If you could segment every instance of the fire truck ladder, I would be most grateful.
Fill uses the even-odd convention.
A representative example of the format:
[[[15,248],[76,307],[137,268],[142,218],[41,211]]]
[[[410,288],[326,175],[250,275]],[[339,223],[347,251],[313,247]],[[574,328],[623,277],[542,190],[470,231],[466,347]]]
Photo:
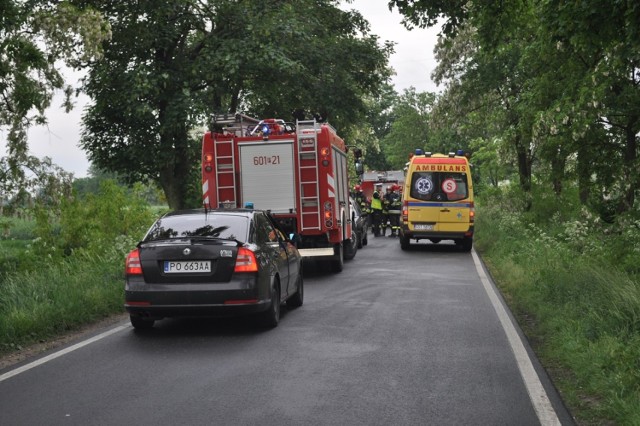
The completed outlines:
[[[235,160],[233,139],[214,140],[214,142],[214,154],[215,160],[217,196],[218,205],[213,208],[224,206],[225,207],[236,207],[237,199],[235,172],[234,168]],[[229,205],[224,204],[229,201]],[[230,197],[232,194],[232,200]]]
[[[297,121],[296,125],[296,129],[299,157],[299,167],[298,171],[301,199],[301,230],[321,230],[321,214],[318,167],[317,136],[319,128],[315,120],[308,120],[306,121]]]

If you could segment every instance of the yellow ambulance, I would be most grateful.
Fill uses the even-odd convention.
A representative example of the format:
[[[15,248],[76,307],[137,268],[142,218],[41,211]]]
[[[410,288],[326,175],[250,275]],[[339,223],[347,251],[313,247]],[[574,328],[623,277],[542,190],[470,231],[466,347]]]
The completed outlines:
[[[402,250],[407,250],[412,240],[428,239],[435,244],[443,240],[453,240],[462,251],[470,251],[473,243],[474,221],[475,216],[472,179],[469,161],[461,150],[447,154],[434,154],[417,149],[407,165],[406,174],[402,197],[402,221],[399,239]]]

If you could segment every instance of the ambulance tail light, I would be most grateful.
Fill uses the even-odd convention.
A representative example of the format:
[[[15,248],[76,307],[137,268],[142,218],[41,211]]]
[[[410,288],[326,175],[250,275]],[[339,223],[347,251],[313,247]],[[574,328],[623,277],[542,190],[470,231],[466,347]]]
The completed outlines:
[[[325,226],[329,228],[333,227],[333,207],[331,202],[325,202],[324,205],[324,214],[323,214]]]
[[[408,222],[408,203],[407,201],[403,201],[402,210],[402,221],[404,222]]]
[[[472,201],[470,204],[469,218],[469,222],[472,224],[474,223],[475,219],[475,211],[474,204]]]

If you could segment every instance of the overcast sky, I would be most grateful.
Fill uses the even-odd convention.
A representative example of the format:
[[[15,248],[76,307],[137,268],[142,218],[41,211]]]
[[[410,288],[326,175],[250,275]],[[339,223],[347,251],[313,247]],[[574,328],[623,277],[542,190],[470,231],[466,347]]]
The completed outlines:
[[[419,91],[437,91],[438,89],[429,77],[436,65],[432,52],[436,42],[437,29],[407,31],[401,24],[401,17],[396,11],[390,12],[387,6],[388,0],[356,0],[349,4],[343,4],[343,9],[358,9],[371,24],[372,32],[378,35],[382,41],[387,40],[395,42],[395,54],[391,56],[390,63],[397,75],[392,78],[397,92],[413,86]],[[60,108],[62,97],[57,95],[47,115],[49,120],[48,126],[33,127],[29,133],[29,146],[31,154],[41,158],[45,156],[51,157],[53,162],[67,171],[73,173],[77,178],[86,177],[89,164],[84,153],[78,146],[80,135],[80,123],[83,107],[88,101],[88,97],[82,96],[76,100],[76,108],[68,114]],[[0,137],[2,155],[6,155],[6,132],[2,132]],[[70,83],[76,83],[79,76],[71,76]]]

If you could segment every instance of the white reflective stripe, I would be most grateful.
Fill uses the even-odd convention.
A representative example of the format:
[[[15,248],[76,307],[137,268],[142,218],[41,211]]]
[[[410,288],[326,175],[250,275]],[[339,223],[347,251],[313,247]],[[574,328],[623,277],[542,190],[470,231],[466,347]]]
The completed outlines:
[[[209,198],[208,196],[203,200],[203,204],[208,206],[209,204]]]
[[[208,178],[202,185],[202,191],[203,195],[206,195],[208,191],[209,187],[209,185]]]
[[[333,177],[329,174],[327,174],[327,180],[330,187],[330,189],[334,189],[335,185],[335,181]]]
[[[336,189],[336,182],[334,178],[328,173],[327,174],[327,183],[329,186],[329,197],[335,197],[336,195],[335,191]]]

